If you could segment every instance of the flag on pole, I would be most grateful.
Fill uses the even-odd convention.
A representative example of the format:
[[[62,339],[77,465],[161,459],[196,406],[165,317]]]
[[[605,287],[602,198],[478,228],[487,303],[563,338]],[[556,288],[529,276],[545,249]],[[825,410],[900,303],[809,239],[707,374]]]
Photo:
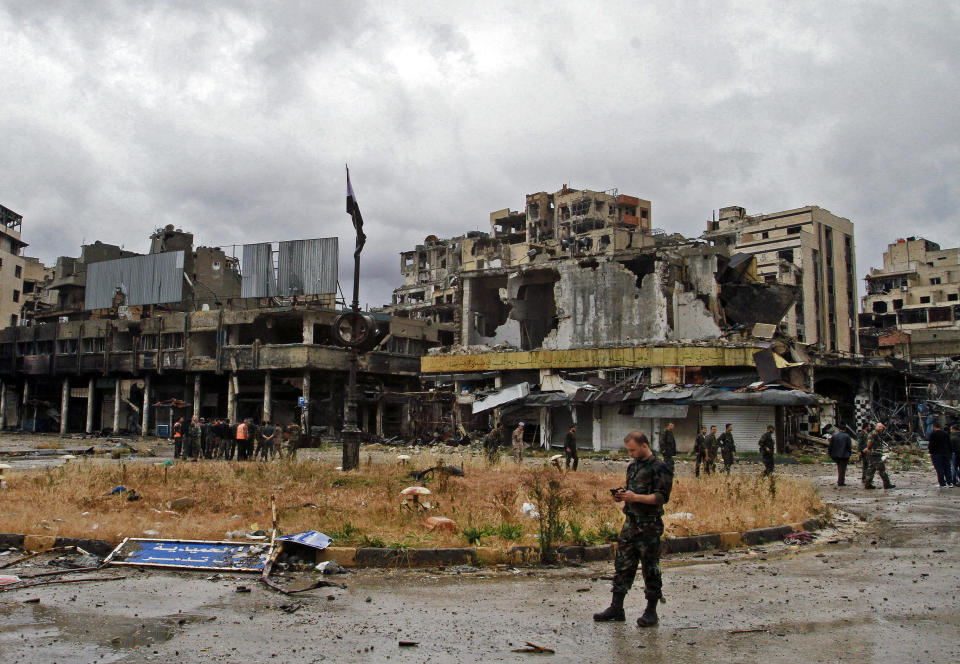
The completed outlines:
[[[363,220],[350,179],[349,166],[346,167],[347,183],[346,212],[351,215],[353,224],[357,234],[355,256],[358,257],[365,243],[366,237],[363,231]]]

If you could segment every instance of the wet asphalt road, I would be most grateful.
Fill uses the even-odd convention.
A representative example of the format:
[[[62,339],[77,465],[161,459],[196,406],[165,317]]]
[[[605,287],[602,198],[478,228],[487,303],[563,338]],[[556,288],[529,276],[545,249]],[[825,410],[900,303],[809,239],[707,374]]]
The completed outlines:
[[[457,574],[432,570],[395,571],[367,570],[341,577],[349,590],[319,589],[288,598],[268,590],[249,576],[206,581],[205,575],[109,569],[99,575],[128,577],[115,582],[57,585],[0,594],[0,659],[4,662],[527,662],[532,659],[556,662],[772,662],[946,662],[960,659],[960,489],[938,490],[930,473],[898,473],[896,491],[866,491],[855,486],[832,487],[829,466],[818,466],[822,475],[813,475],[830,503],[866,519],[866,523],[847,524],[798,549],[775,545],[759,551],[669,559],[664,570],[666,603],[658,629],[640,630],[634,624],[644,605],[641,590],[627,597],[628,623],[594,624],[589,616],[608,602],[610,563],[558,570],[522,569]],[[555,656],[511,653],[527,640],[556,650]],[[296,602],[302,607],[288,614],[279,607]],[[416,647],[400,648],[399,640],[417,641]],[[251,593],[236,593],[238,584],[252,587]]]

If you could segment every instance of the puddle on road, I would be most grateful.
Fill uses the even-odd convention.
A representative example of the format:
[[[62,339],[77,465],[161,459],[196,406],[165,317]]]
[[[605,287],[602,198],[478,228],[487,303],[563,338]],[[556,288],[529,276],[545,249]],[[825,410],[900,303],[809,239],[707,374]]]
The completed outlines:
[[[42,604],[18,604],[0,608],[0,651],[18,643],[56,642],[58,646],[83,651],[92,646],[116,651],[153,646],[170,640],[187,624],[204,621],[207,617],[188,614],[181,614],[156,618],[145,618],[70,612]]]

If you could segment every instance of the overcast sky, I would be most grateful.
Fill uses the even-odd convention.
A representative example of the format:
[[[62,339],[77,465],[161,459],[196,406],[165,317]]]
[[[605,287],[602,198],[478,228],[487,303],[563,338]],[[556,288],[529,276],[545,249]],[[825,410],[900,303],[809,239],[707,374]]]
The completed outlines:
[[[219,245],[339,235],[342,283],[347,294],[352,277],[352,228],[345,210],[344,164],[348,162],[369,237],[362,264],[362,303],[383,304],[400,281],[398,253],[434,234],[443,237],[488,227],[491,210],[524,207],[524,194],[570,187],[618,190],[652,200],[654,227],[699,236],[714,209],[735,203],[759,214],[815,203],[855,222],[859,274],[880,263],[886,243],[913,233],[950,246],[960,245],[960,47],[960,4],[953,2],[688,2],[664,3],[546,2],[427,2],[405,3],[321,2],[4,2],[0,3],[0,137],[0,202],[23,215],[26,252],[52,264],[57,255],[78,255],[80,243],[98,239],[146,252],[149,232],[168,223],[193,231],[204,245]]]

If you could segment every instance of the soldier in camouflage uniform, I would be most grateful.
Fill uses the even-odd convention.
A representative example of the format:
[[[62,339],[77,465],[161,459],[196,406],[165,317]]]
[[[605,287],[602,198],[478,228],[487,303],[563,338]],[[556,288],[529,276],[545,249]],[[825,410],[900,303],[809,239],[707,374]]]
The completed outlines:
[[[668,467],[672,474],[674,471],[674,462],[673,458],[677,453],[675,437],[673,432],[674,428],[674,422],[669,422],[663,434],[660,446],[660,450],[663,461]]]
[[[882,443],[880,439],[880,435],[884,429],[883,423],[877,423],[874,428],[873,432],[868,435],[865,451],[867,462],[869,465],[864,483],[864,489],[874,489],[873,480],[875,474],[879,474],[883,484],[883,489],[891,489],[896,487],[891,482],[886,471],[885,463],[882,457]]]
[[[867,422],[857,436],[858,447],[857,449],[862,467],[861,481],[865,484],[869,463],[868,465],[866,454],[867,439],[872,429],[872,424]]]
[[[696,437],[695,443],[693,451],[696,459],[695,464],[695,476],[699,478],[701,467],[706,460],[706,427],[701,427],[700,432]]]
[[[766,433],[759,439],[759,449],[764,467],[763,476],[770,476],[774,471],[774,460],[775,444],[773,434],[775,427],[772,425],[768,425]]]
[[[704,472],[709,475],[715,471],[717,453],[719,445],[716,434],[717,426],[711,425],[709,434],[705,439],[704,443],[705,447],[705,465]]]
[[[736,450],[735,443],[733,436],[733,425],[728,423],[725,428],[725,432],[720,436],[718,440],[724,465],[722,471],[728,475],[734,462],[734,454]]]
[[[623,602],[634,581],[638,565],[641,566],[647,603],[646,609],[637,622],[639,627],[650,627],[658,624],[656,609],[657,602],[663,599],[660,560],[660,538],[663,533],[663,506],[669,499],[672,488],[673,474],[665,464],[656,458],[645,435],[638,431],[631,431],[623,440],[628,453],[633,460],[627,469],[625,489],[617,491],[613,497],[616,502],[623,501],[626,518],[618,541],[612,590],[613,596],[611,605],[604,611],[594,614],[594,621],[625,621]]]

